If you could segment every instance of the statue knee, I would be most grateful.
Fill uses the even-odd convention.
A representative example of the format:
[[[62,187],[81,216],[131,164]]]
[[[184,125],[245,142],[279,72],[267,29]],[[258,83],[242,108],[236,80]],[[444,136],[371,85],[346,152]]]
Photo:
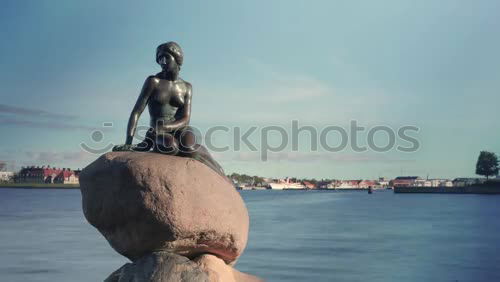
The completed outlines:
[[[196,137],[194,133],[192,131],[188,130],[184,130],[181,132],[176,136],[178,140],[179,144],[179,148],[182,152],[186,153],[195,151],[197,147]]]

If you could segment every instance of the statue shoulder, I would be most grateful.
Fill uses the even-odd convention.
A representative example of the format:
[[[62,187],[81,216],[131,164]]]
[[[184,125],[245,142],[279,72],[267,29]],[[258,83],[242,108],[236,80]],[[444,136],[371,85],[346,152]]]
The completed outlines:
[[[192,93],[192,84],[180,78],[179,78],[183,83],[184,84],[186,89],[186,93],[187,95],[191,95]]]
[[[159,79],[155,76],[152,75],[147,77],[143,85],[141,92],[141,96],[146,96],[146,97],[150,95],[152,91],[156,88],[159,83]]]
[[[160,79],[156,76],[158,75],[151,75],[147,77],[145,83],[148,84],[153,85],[157,85],[160,81]]]
[[[192,85],[188,82],[186,82],[186,87],[187,93],[188,95],[192,95]]]

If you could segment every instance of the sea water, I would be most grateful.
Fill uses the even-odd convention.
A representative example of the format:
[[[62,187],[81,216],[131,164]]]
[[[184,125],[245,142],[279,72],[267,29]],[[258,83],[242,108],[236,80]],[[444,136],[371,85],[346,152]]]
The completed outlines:
[[[390,191],[377,191],[370,195],[365,192],[316,191],[266,191],[241,191],[249,211],[251,223],[248,246],[235,268],[259,276],[269,281],[450,281],[500,281],[500,196],[486,195],[395,194]],[[81,208],[81,196],[79,190],[0,189],[0,281],[100,281],[128,261],[111,249],[106,240],[84,219]]]

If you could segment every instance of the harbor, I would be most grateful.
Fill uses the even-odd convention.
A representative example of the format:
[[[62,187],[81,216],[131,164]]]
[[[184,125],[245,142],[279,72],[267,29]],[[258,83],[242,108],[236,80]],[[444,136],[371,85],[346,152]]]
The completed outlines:
[[[233,173],[227,176],[233,183],[234,187],[238,190],[258,190],[301,191],[315,190],[334,191],[369,191],[392,190],[396,193],[412,194],[417,193],[464,194],[500,194],[500,177],[490,178],[467,178],[461,177],[453,179],[439,178],[424,178],[417,176],[400,176],[390,179],[383,177],[376,179],[349,179],[345,180],[339,179],[302,179],[295,177],[276,178],[253,176],[243,174]],[[0,175],[0,188],[39,189],[79,189],[79,181],[80,169],[74,170],[67,168],[56,168],[49,165],[37,166],[25,166],[16,172],[7,172],[3,171]]]
[[[304,180],[293,178],[273,179],[269,178],[255,177],[255,179],[261,179],[261,182],[256,182],[250,175],[245,178],[250,179],[249,182],[241,182],[241,174],[238,178],[231,174],[230,177],[238,190],[294,190],[298,191],[305,190],[348,191],[369,191],[392,190],[396,193],[430,193],[453,194],[500,194],[500,177],[490,179],[482,178],[466,178],[444,179],[426,179],[416,176],[400,176],[390,180],[383,178],[372,180]]]

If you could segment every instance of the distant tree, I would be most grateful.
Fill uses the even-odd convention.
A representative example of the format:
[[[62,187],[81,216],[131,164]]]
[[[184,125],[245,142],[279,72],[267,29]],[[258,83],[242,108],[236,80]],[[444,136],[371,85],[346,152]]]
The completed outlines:
[[[244,174],[233,173],[230,175],[227,176],[232,179],[232,180],[241,184],[241,183],[245,183],[249,184],[254,185],[258,183],[263,183],[264,181],[265,180],[261,177],[257,176],[252,176]]]
[[[10,177],[9,182],[17,182],[19,179],[19,172],[16,172]]]
[[[6,165],[6,163],[1,161],[0,162],[0,171],[3,171],[5,169]]]
[[[265,182],[263,177],[255,176],[253,176],[253,180],[254,184],[263,184]]]
[[[498,159],[495,153],[486,151],[481,151],[477,161],[476,168],[476,174],[486,176],[487,180],[490,176],[498,175],[499,169],[499,164]]]

